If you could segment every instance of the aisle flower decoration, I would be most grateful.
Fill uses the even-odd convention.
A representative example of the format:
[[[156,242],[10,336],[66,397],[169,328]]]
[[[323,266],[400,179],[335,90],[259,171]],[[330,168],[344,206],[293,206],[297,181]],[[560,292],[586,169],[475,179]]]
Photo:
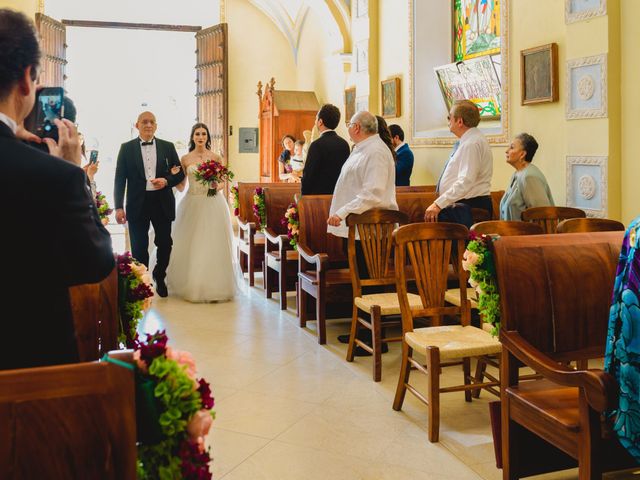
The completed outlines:
[[[253,198],[253,208],[254,214],[257,220],[257,230],[262,231],[266,226],[266,210],[264,189],[258,186],[255,190]]]
[[[239,189],[237,185],[233,185],[230,190],[232,205],[234,209],[233,213],[235,217],[239,216]]]
[[[131,348],[137,335],[137,326],[145,311],[150,308],[154,291],[152,285],[152,279],[146,267],[132,257],[130,252],[117,256],[118,280],[118,293],[120,320],[120,329],[118,341]]]
[[[139,385],[149,385],[145,391],[151,403],[144,403],[152,407],[143,412],[146,421],[138,435],[140,441],[138,445],[137,476],[138,480],[176,480],[181,479],[194,480],[211,479],[212,475],[209,469],[211,460],[210,449],[205,446],[205,438],[211,427],[215,414],[212,410],[214,402],[209,384],[202,378],[197,378],[194,359],[189,352],[175,350],[168,346],[168,339],[164,331],[159,331],[154,334],[147,334],[146,342],[136,339],[134,356],[139,376]],[[151,419],[148,411],[152,409],[157,416]]]
[[[296,251],[299,235],[299,219],[297,205],[295,201],[288,206],[284,217],[281,221],[282,225],[286,225],[287,229],[287,235],[291,245]]]
[[[195,178],[202,184],[208,187],[207,196],[211,197],[217,195],[217,185],[225,181],[231,180],[234,176],[233,172],[220,162],[212,159],[210,159],[198,164],[195,174]]]
[[[478,309],[484,321],[492,325],[491,335],[497,336],[500,328],[500,300],[497,287],[493,257],[489,247],[499,237],[495,236],[482,235],[478,236],[474,232],[470,232],[470,240],[463,255],[462,268],[470,273],[469,284],[476,290],[478,301]]]
[[[96,192],[95,202],[99,217],[102,223],[106,226],[109,222],[109,215],[113,214],[113,209],[111,209],[107,201],[105,196],[100,192]]]

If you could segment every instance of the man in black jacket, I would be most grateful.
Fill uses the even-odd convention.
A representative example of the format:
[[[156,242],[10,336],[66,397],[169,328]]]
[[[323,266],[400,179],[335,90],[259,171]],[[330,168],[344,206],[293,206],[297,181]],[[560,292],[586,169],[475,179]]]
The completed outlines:
[[[335,105],[325,104],[320,109],[316,118],[316,125],[321,134],[319,138],[310,144],[302,177],[301,191],[302,195],[332,194],[344,163],[350,155],[350,150],[348,142],[336,134],[334,130],[338,125],[340,120],[340,111]]]
[[[148,233],[150,224],[154,227],[157,252],[157,263],[153,272],[158,295],[165,298],[168,294],[165,282],[166,270],[168,266],[172,247],[171,224],[175,217],[175,200],[172,189],[184,179],[184,174],[181,170],[175,175],[171,173],[172,167],[180,167],[180,163],[175,147],[172,143],[154,137],[157,125],[155,116],[150,112],[144,112],[139,115],[136,125],[140,136],[123,144],[120,149],[117,160],[114,192],[117,222],[123,224],[128,221],[133,257],[147,266],[149,265],[148,245],[149,241]],[[126,214],[123,204],[126,187]]]
[[[50,139],[46,141],[53,156],[24,144],[20,139],[40,141],[37,137],[29,134],[22,127],[23,121],[34,105],[35,87],[40,58],[39,46],[32,22],[25,15],[6,9],[0,9],[0,167],[4,181],[0,194],[0,201],[3,207],[2,222],[4,227],[0,239],[0,253],[2,257],[3,284],[0,288],[0,370],[77,362],[78,353],[68,291],[71,285],[98,282],[107,276],[115,266],[110,236],[101,223],[93,201],[87,188],[85,175],[80,166],[80,144],[75,126],[67,120],[54,120],[60,132],[58,143]]]

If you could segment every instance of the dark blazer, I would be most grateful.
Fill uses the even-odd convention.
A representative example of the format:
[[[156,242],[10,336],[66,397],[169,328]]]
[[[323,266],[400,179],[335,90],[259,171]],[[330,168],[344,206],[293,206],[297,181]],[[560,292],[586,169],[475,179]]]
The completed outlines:
[[[0,253],[2,260],[3,285],[0,289],[0,369],[18,368],[67,363],[78,361],[77,347],[67,288],[75,284],[94,283],[104,279],[115,267],[110,235],[101,223],[93,200],[87,186],[85,173],[81,168],[29,146],[16,139],[8,126],[0,121],[0,169],[5,180],[0,190],[3,230],[0,236]]]
[[[350,154],[350,148],[348,142],[342,138],[334,131],[326,131],[317,139],[311,143],[307,154],[301,185],[301,195],[333,194],[338,179],[343,165],[346,161]]]
[[[115,208],[123,208],[124,202],[125,186],[126,188],[126,211],[127,219],[136,220],[141,216],[146,190],[146,179],[144,171],[144,166],[139,137],[122,144],[117,159],[114,190]],[[172,189],[184,179],[184,173],[181,169],[177,175],[170,174],[170,169],[174,166],[180,166],[180,162],[174,145],[170,142],[155,138],[157,156],[156,171],[156,178],[167,178],[168,186],[160,191],[158,197],[167,220],[175,220],[175,200]]]
[[[413,153],[406,142],[396,153],[397,154],[396,171],[396,186],[410,186],[410,177],[412,172],[414,161],[414,157]]]

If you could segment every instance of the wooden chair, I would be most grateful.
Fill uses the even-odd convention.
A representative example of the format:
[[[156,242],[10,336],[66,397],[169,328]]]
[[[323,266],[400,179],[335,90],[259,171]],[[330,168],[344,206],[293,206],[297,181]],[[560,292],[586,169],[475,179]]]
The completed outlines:
[[[299,260],[298,269],[298,285],[299,323],[301,328],[306,327],[306,323],[309,319],[307,303],[309,297],[315,299],[315,318],[317,322],[318,343],[326,344],[326,326],[327,304],[350,304],[352,297],[351,279],[347,263],[347,257],[344,250],[343,239],[328,233],[326,224],[333,195],[303,195],[298,204],[298,209],[300,225],[298,247]]]
[[[438,195],[435,191],[431,192],[411,192],[399,191],[397,186],[396,200],[399,211],[400,211],[408,215],[408,223],[424,223],[424,213],[427,207],[433,203],[437,199]]]
[[[568,207],[544,206],[546,207],[537,207],[526,209],[522,214],[522,220],[539,224],[547,234],[556,233],[558,223],[563,220],[573,218],[582,218],[586,217],[586,213],[582,210],[576,208]]]
[[[501,423],[503,479],[514,479],[579,466],[579,479],[600,479],[603,471],[632,467],[630,458],[604,428],[600,416],[617,404],[617,388],[614,378],[600,370],[574,369],[566,365],[570,361],[602,357],[605,349],[610,298],[624,232],[564,235],[544,235],[532,237],[505,237],[493,243],[493,247],[501,305],[501,328],[500,337],[503,347],[501,358]],[[544,380],[518,383],[518,367],[524,364],[542,375]]]
[[[294,286],[297,275],[298,253],[293,248],[287,235],[287,226],[282,224],[287,208],[294,200],[295,196],[300,194],[300,184],[285,184],[281,187],[277,188],[268,187],[264,189],[267,225],[264,232],[265,238],[265,247],[263,271],[265,298],[271,298],[274,291],[280,292],[280,310],[287,310],[287,296],[288,284]]]
[[[504,190],[494,191],[490,192],[492,203],[492,208],[493,212],[491,220],[500,220],[500,204],[505,192]]]
[[[467,277],[461,265],[461,254],[468,236],[468,230],[462,225],[443,223],[424,223],[402,226],[394,232],[395,256],[397,290],[402,312],[403,341],[401,369],[393,406],[394,410],[401,410],[407,389],[428,406],[428,437],[431,442],[438,442],[440,393],[464,391],[466,401],[472,401],[471,393],[474,389],[498,386],[496,381],[475,383],[470,371],[470,358],[500,353],[500,343],[487,332],[470,325],[470,305],[466,297],[466,287]],[[444,301],[449,265],[453,260],[456,264],[462,306],[445,306]],[[439,376],[442,367],[462,364],[464,385],[440,388]],[[407,256],[413,271],[421,303],[419,308],[413,308],[407,289]],[[426,397],[408,382],[412,366],[428,376],[428,388]],[[415,317],[431,317],[433,326],[413,330]],[[460,316],[461,325],[441,326],[442,315]],[[425,365],[413,358],[414,351],[427,359]]]
[[[526,235],[534,235],[544,233],[542,227],[537,224],[528,222],[518,221],[491,220],[477,223],[472,226],[470,230],[480,235],[496,235],[503,236]]]
[[[561,221],[557,227],[557,233],[570,233],[591,232],[614,231],[624,231],[625,227],[622,223],[611,219],[593,218],[575,218]]]
[[[250,286],[254,286],[256,268],[260,269],[264,259],[264,249],[265,239],[263,235],[257,231],[256,219],[253,210],[253,198],[256,188],[264,186],[264,184],[256,183],[252,183],[238,182],[238,187],[239,213],[237,218],[238,230],[238,261],[243,272],[248,272]]]
[[[99,283],[74,286],[68,289],[77,342],[80,363],[98,360],[107,351],[117,349],[118,345],[117,339],[119,331],[118,288],[118,275],[116,266],[109,276]]]
[[[377,382],[381,380],[381,348],[383,343],[394,341],[401,341],[402,337],[382,338],[383,316],[401,315],[397,292],[363,294],[363,288],[395,285],[395,277],[391,260],[393,251],[392,242],[392,233],[398,224],[407,224],[408,216],[404,213],[393,210],[384,210],[374,209],[359,215],[349,215],[346,220],[349,229],[348,246],[348,255],[353,293],[353,309],[349,344],[346,359],[350,363],[354,360],[355,345],[359,346],[373,355],[373,380]],[[356,257],[356,231],[358,236],[368,274],[360,271]],[[372,347],[357,338],[360,325],[371,331]],[[413,306],[418,306],[420,302],[419,296],[409,294]],[[384,321],[384,327],[399,325],[400,321]],[[360,317],[359,310],[369,314],[370,320]]]
[[[0,371],[0,451],[0,470],[3,479],[12,480],[44,479],[59,480],[111,479],[116,480],[136,480],[136,423],[134,377],[133,371],[107,362]]]

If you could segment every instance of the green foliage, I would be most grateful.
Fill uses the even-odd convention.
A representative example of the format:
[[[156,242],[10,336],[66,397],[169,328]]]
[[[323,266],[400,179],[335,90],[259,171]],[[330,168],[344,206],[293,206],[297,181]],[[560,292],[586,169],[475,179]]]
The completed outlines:
[[[470,277],[469,284],[475,288],[478,295],[478,309],[484,321],[492,325],[491,335],[497,336],[500,328],[500,298],[497,290],[495,266],[492,253],[488,248],[488,243],[496,239],[497,237],[492,238],[485,236],[469,242],[463,264],[464,269],[470,272]],[[477,255],[477,262],[466,261],[472,257],[467,252],[471,252]]]

